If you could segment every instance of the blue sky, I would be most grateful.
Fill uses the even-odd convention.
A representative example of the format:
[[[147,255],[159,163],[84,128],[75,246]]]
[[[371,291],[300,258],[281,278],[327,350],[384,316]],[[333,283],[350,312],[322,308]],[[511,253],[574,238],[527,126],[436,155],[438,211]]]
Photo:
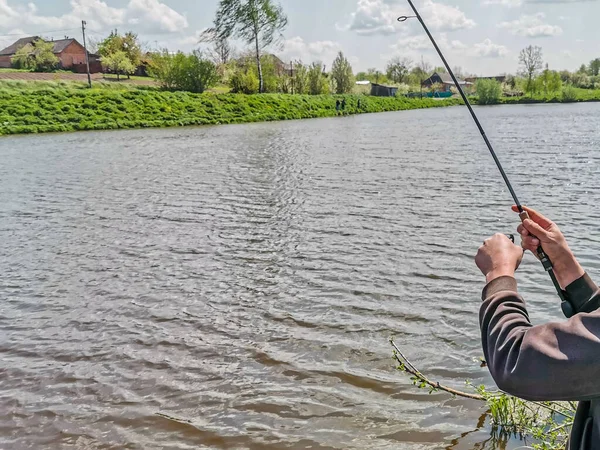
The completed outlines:
[[[519,50],[530,44],[542,47],[545,59],[553,69],[574,69],[600,55],[598,42],[597,19],[600,15],[600,1],[550,0],[414,0],[447,55],[451,65],[458,66],[473,74],[490,75],[517,71]],[[410,12],[404,0],[280,0],[289,20],[281,46],[273,51],[286,60],[300,58],[307,63],[317,59],[329,66],[337,51],[341,50],[349,57],[356,71],[373,67],[382,68],[392,56],[408,57],[414,60],[424,59],[436,65],[440,63],[417,22],[396,23],[396,16]],[[0,45],[7,45],[20,36],[35,34],[58,38],[66,35],[80,38],[80,20],[87,20],[91,36],[98,39],[112,29],[133,30],[151,47],[188,50],[197,47],[197,35],[211,23],[218,5],[217,0],[0,0]]]

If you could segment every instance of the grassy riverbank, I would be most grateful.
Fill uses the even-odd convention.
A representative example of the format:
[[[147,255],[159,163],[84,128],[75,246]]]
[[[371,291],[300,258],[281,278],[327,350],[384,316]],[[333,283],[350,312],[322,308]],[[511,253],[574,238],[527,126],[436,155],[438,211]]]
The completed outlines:
[[[564,103],[587,102],[600,102],[600,90],[575,88],[570,88],[571,99],[564,95],[564,92],[560,92],[552,94],[537,94],[529,96],[502,98],[500,102],[502,104],[522,104],[545,103]]]
[[[61,85],[39,84],[35,87],[20,85],[0,88],[0,135],[31,133],[132,128],[240,123],[335,116],[335,96],[251,95],[220,94],[194,94],[183,92],[166,92],[153,89],[85,89]],[[347,103],[346,114],[369,113],[446,106],[459,104],[458,100],[374,98],[361,96],[345,96]],[[358,108],[358,99],[362,104]]]
[[[274,94],[256,95],[216,94],[212,93],[196,94],[181,92],[166,92],[150,86],[123,85],[114,83],[96,83],[94,89],[87,89],[84,84],[72,82],[5,82],[0,83],[0,135],[85,130],[96,130],[239,123],[327,117],[336,116],[335,103],[339,96],[307,96]],[[461,103],[458,99],[439,100],[429,99],[383,98],[360,95],[343,96],[347,102],[345,114],[372,113],[457,105]],[[563,100],[561,96],[555,98],[529,97],[509,98],[501,100],[504,104],[559,102]],[[600,91],[577,90],[577,101],[600,101]]]

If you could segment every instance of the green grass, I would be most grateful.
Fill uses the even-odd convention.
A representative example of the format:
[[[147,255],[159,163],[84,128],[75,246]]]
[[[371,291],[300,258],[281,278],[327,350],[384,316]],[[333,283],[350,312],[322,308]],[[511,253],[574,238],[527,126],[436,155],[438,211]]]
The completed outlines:
[[[23,69],[4,68],[0,68],[0,73],[27,73],[31,71]]]
[[[62,83],[36,83],[34,87],[16,83],[0,83],[0,135],[31,133],[175,126],[240,123],[324,117],[335,116],[336,96],[308,96],[271,94],[255,95],[169,92],[152,89],[113,89],[101,87],[90,89],[78,85]],[[461,104],[457,99],[444,100],[418,99],[375,98],[362,96],[346,96],[347,103],[346,114],[367,113],[447,106]],[[361,101],[361,109],[356,108],[359,97]]]
[[[510,97],[501,99],[501,104],[519,104],[542,103],[566,103],[564,102],[561,91],[547,95],[542,94],[542,93],[531,96],[527,95],[520,97]],[[591,102],[600,101],[600,90],[583,89],[579,88],[573,88],[576,96],[575,102]]]
[[[232,90],[231,89],[229,86],[222,84],[221,84],[209,89],[208,90],[208,91],[213,93],[220,94],[228,93]]]
[[[132,81],[139,81],[152,82],[156,81],[155,79],[151,77],[135,76],[133,75],[128,79],[126,75],[121,75],[119,81],[123,82]],[[104,73],[103,78],[107,80],[112,80],[117,81],[117,75],[115,74],[105,74]]]

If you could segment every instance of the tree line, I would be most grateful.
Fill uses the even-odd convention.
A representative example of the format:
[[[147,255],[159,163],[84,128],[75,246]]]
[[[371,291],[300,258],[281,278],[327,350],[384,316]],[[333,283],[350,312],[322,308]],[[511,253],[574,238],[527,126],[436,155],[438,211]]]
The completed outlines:
[[[187,53],[164,50],[145,51],[137,35],[131,32],[119,34],[116,30],[96,45],[104,71],[118,75],[116,77],[150,74],[166,89],[202,92],[218,84],[226,86],[234,93],[256,93],[343,94],[353,92],[356,80],[397,86],[399,95],[421,90],[423,82],[434,72],[446,72],[444,67],[433,67],[423,60],[416,62],[406,57],[393,57],[383,69],[372,68],[355,74],[349,61],[340,51],[329,68],[323,61],[306,62],[302,61],[284,62],[267,50],[277,48],[288,21],[282,7],[273,0],[220,0],[212,27],[203,33],[199,43],[208,48]],[[515,75],[508,75],[504,84],[500,86],[500,95],[537,94],[549,95],[568,87],[589,89],[600,88],[600,58],[593,59],[589,64],[584,64],[575,72],[551,70],[544,60],[541,47],[527,46],[519,55],[519,72]],[[15,67],[41,71],[52,71],[58,66],[58,58],[52,53],[52,43],[39,40],[20,49],[12,60]],[[245,43],[246,50],[240,52],[230,45],[233,40]],[[468,73],[458,67],[453,69],[459,78],[469,77]],[[497,92],[497,87],[492,87],[491,93]],[[430,88],[434,90],[441,88],[435,85]],[[481,91],[486,89],[481,83]]]

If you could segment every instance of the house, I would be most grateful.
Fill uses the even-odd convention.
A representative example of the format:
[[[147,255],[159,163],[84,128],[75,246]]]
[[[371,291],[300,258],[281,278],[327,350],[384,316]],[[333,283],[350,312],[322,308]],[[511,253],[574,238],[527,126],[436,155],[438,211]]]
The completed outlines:
[[[84,47],[75,39],[71,38],[64,38],[66,39],[48,41],[54,43],[53,53],[58,57],[60,68],[65,69],[71,69],[77,72],[86,72],[87,68],[86,66],[85,51]],[[0,51],[0,68],[10,68],[12,65],[12,59],[19,49],[40,39],[37,35],[31,37],[21,38],[11,45]],[[90,65],[90,72],[95,73],[100,72],[102,69],[97,55],[89,53]]]
[[[398,87],[390,87],[373,83],[371,83],[371,95],[381,97],[395,97],[398,90]]]
[[[422,87],[430,88],[435,85],[439,85],[442,87],[437,91],[444,92],[451,92],[451,88],[455,86],[454,82],[451,77],[448,73],[438,73],[436,72],[427,79],[422,82]],[[458,79],[459,85],[464,88],[470,87],[473,83]]]

